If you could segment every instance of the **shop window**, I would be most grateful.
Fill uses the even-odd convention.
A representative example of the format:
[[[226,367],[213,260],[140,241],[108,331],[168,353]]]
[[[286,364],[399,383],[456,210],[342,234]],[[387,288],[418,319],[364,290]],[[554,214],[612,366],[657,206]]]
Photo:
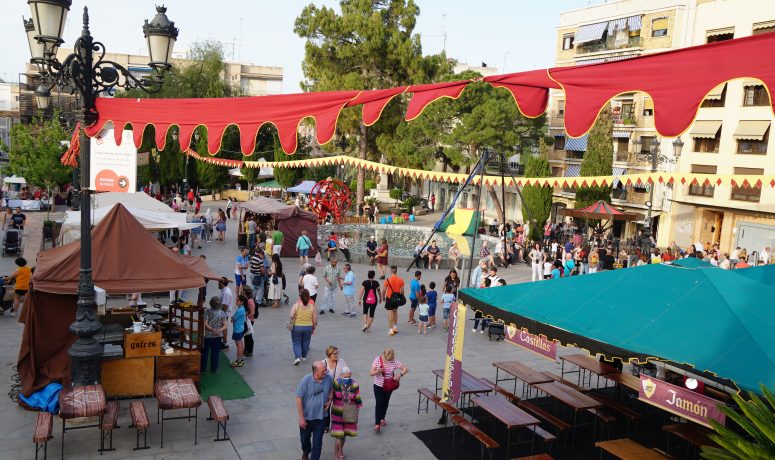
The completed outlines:
[[[718,153],[719,151],[720,137],[721,129],[719,129],[716,134],[715,138],[694,138],[694,151],[704,153]]]
[[[693,196],[710,197],[714,196],[715,187],[709,183],[707,185],[700,179],[697,184],[690,184],[688,194]],[[717,166],[713,165],[705,165],[691,164],[691,172],[694,174],[717,174]]]
[[[557,150],[564,150],[565,148],[565,136],[563,135],[556,135],[558,136],[554,136],[554,149]]]
[[[563,37],[562,49],[565,50],[569,50],[574,48],[574,43],[575,35],[573,34],[565,34]]]
[[[744,97],[743,106],[766,106],[770,105],[768,95],[766,90],[763,85],[758,85],[754,86],[744,86]]]
[[[737,151],[738,154],[767,154],[769,128],[765,133],[762,140],[757,140],[739,139],[737,142],[738,146]]]

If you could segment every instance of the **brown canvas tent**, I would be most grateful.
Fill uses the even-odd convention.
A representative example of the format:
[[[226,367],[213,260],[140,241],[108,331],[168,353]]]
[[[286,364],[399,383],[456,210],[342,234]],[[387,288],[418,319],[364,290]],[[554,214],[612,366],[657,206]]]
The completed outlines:
[[[76,339],[67,329],[75,319],[80,259],[80,240],[39,254],[32,282],[32,290],[25,303],[20,321],[25,324],[18,361],[18,370],[22,384],[22,393],[27,396],[55,380],[67,385],[70,377],[68,349]],[[120,203],[92,231],[92,254],[93,278],[96,285],[113,294],[191,289],[205,286],[205,279],[215,275],[203,259],[184,261],[157,241]]]
[[[296,245],[302,231],[306,230],[312,246],[309,256],[314,256],[317,251],[317,215],[311,212],[303,210],[295,206],[286,205],[274,199],[265,197],[258,197],[249,201],[240,203],[238,208],[255,214],[268,215],[277,220],[279,230],[285,235],[281,253],[281,257],[297,257]]]

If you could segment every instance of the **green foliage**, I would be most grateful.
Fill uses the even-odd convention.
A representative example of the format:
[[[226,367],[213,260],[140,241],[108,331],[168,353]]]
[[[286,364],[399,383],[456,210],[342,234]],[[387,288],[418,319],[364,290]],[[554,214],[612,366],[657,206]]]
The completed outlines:
[[[419,9],[413,0],[339,0],[341,14],[332,8],[307,5],[296,19],[294,32],[306,41],[303,68],[305,79],[301,84],[303,91],[358,90],[382,89],[397,86],[431,82],[449,67],[444,55],[423,57],[420,38],[414,31]],[[338,123],[338,129],[345,140],[355,140],[332,148],[355,154],[359,159],[380,158],[376,139],[381,135],[391,137],[402,119],[405,102],[400,96],[385,108],[379,123],[369,128],[362,123],[360,108],[344,109]],[[357,175],[356,201],[360,201],[365,193],[365,172],[360,169]]]
[[[723,405],[719,406],[720,410],[730,419],[734,421],[743,431],[742,435],[712,420],[711,423],[716,433],[711,435],[712,440],[719,444],[720,448],[702,446],[701,457],[711,460],[762,460],[775,458],[775,395],[762,383],[761,388],[764,400],[752,393],[750,402],[743,400],[739,395],[732,395],[740,412]]]
[[[365,182],[364,187],[366,191],[369,191],[376,188],[377,185],[375,181],[370,179],[367,179]]]
[[[59,117],[57,113],[50,119],[35,118],[31,124],[15,124],[10,130],[11,147],[3,146],[9,153],[9,165],[6,172],[24,177],[28,184],[49,189],[66,184],[71,181],[71,169],[61,164],[60,159],[67,147],[61,142],[69,140],[71,135],[59,121]]]
[[[410,195],[405,199],[403,200],[402,205],[402,206],[408,208],[406,209],[411,209],[421,203],[420,197],[419,197],[415,195]]]
[[[603,110],[589,134],[587,150],[581,163],[581,176],[590,176],[611,175],[613,159],[613,146],[612,139],[613,123],[609,110]],[[579,209],[595,203],[600,200],[610,202],[611,186],[597,186],[593,187],[581,187],[576,191],[575,208]]]
[[[530,232],[529,236],[530,240],[540,241],[542,236],[542,227],[550,215],[551,211],[553,188],[531,185],[525,186],[522,190],[522,195],[524,200],[522,208],[523,221],[530,224],[529,227]],[[551,171],[548,156],[549,147],[545,143],[541,143],[539,147],[540,154],[537,156],[528,156],[525,166],[525,173],[526,177],[550,177]]]

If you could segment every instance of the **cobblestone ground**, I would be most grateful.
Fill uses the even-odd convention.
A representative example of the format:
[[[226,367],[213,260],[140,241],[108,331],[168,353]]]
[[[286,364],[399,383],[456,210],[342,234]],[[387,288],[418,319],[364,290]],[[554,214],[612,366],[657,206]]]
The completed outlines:
[[[434,458],[412,432],[437,427],[438,413],[416,414],[417,387],[433,387],[435,380],[431,370],[443,367],[446,336],[438,327],[426,335],[417,335],[416,329],[406,324],[408,308],[399,309],[399,335],[386,336],[386,312],[379,306],[371,333],[361,333],[361,319],[342,316],[344,297],[337,293],[337,314],[323,314],[311,344],[310,361],[294,367],[290,336],[285,326],[290,305],[261,309],[255,332],[255,353],[239,371],[257,394],[252,398],[224,402],[231,416],[228,424],[231,442],[213,442],[216,426],[207,417],[206,405],[199,413],[199,444],[193,444],[193,423],[171,420],[165,428],[165,448],[159,449],[160,428],[154,422],[149,430],[150,450],[134,451],[135,433],[129,426],[128,401],[123,401],[119,421],[120,428],[113,433],[116,451],[98,455],[99,435],[96,429],[77,430],[66,434],[66,458],[205,459],[296,459],[301,458],[294,393],[298,380],[309,372],[312,359],[323,359],[327,345],[336,345],[361,385],[363,402],[359,435],[346,441],[345,452],[349,459],[399,458],[407,460]],[[491,362],[499,360],[519,360],[538,369],[559,371],[559,365],[509,344],[487,340],[486,334],[472,334],[469,324],[465,337],[464,366],[467,371],[478,376],[494,378],[495,372]],[[393,395],[387,417],[388,424],[379,435],[372,432],[374,397],[368,371],[373,358],[387,346],[395,348],[397,358],[411,369],[397,393]],[[7,396],[0,401],[0,442],[3,446],[1,458],[31,458],[34,454],[32,435],[35,413],[23,410]],[[6,338],[0,350],[0,379],[7,389],[11,389],[23,326],[7,315],[0,317],[0,335]],[[228,223],[228,238],[226,244],[206,243],[201,250],[194,248],[194,255],[205,254],[210,265],[215,271],[233,279],[234,259],[237,253],[235,220]],[[295,275],[299,269],[298,259],[284,259],[291,304],[296,300]],[[517,266],[500,273],[510,283],[529,281],[530,273],[526,266]],[[60,457],[61,423],[56,423],[48,454],[53,458]],[[423,270],[423,283],[434,281],[439,285],[448,271]],[[324,437],[323,459],[333,459],[333,440],[328,436]],[[353,267],[358,284],[363,280],[369,267],[357,264]],[[5,257],[0,262],[0,273],[8,273],[13,267],[13,258]],[[155,400],[146,398],[145,403],[151,420],[156,406]],[[208,295],[217,295],[217,286],[212,281],[208,287]],[[400,274],[408,282],[410,275],[401,267]],[[42,225],[42,219],[36,216],[32,225]],[[234,360],[234,346],[227,354]],[[424,217],[430,223],[433,217]]]

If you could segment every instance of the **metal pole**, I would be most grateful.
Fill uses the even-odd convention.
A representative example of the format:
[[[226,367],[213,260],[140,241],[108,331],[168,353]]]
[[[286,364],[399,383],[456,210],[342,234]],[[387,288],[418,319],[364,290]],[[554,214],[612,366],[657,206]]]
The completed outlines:
[[[483,150],[480,159],[481,163],[480,178],[480,182],[478,188],[477,204],[474,219],[475,226],[470,249],[469,266],[468,273],[466,277],[467,287],[471,287],[471,274],[473,270],[473,264],[475,249],[475,245],[478,234],[479,225],[480,221],[481,203],[482,190],[483,188],[486,166],[489,160],[489,150]]]
[[[502,224],[504,228],[503,237],[502,236],[503,244],[503,258],[504,268],[507,268],[509,266],[508,259],[508,248],[506,240],[506,202],[505,187],[504,170],[506,166],[505,160],[506,162],[505,154],[501,152],[501,169],[500,167],[501,174],[502,210],[503,216],[503,220]]]
[[[656,182],[652,180],[650,187],[649,200],[647,210],[647,214],[644,231],[643,231],[641,248],[642,254],[645,253],[650,261],[652,228],[652,213],[654,190]],[[652,148],[649,149],[651,154],[651,171],[652,175],[656,172],[657,168],[660,150],[660,146],[655,139],[653,142]]]
[[[88,28],[88,11],[84,8],[81,54],[84,64],[81,69],[82,79],[74,79],[74,84],[82,85],[79,89],[84,96],[80,131],[81,189],[80,193],[81,205],[81,238],[80,277],[79,281],[76,319],[69,327],[70,332],[79,337],[68,351],[71,359],[72,386],[92,385],[100,382],[100,368],[103,352],[103,345],[95,339],[94,335],[102,329],[102,325],[96,320],[96,302],[91,263],[92,259],[90,184],[90,140],[83,128],[88,125],[95,113],[95,95],[92,87],[93,75],[92,45],[93,41]]]

